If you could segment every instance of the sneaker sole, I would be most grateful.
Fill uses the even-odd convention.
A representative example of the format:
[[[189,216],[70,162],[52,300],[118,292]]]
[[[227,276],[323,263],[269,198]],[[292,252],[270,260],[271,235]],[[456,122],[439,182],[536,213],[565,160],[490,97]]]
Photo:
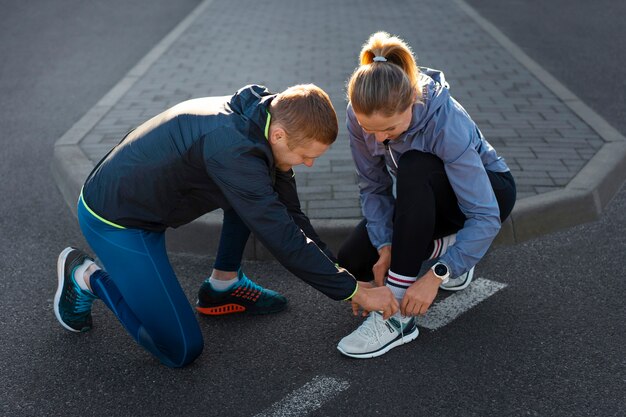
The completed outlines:
[[[244,306],[234,303],[212,307],[204,307],[196,306],[196,311],[204,315],[216,316],[232,314],[241,313],[246,313],[252,315],[259,315],[272,314],[277,313],[283,311],[286,307],[286,305],[272,310],[261,311],[249,310]]]
[[[232,314],[237,313],[241,313],[246,311],[246,307],[236,304],[226,304],[221,306],[213,307],[196,307],[196,310],[200,313],[206,315],[210,315],[214,316]]]
[[[445,287],[442,285],[440,285],[440,289],[448,291],[459,291],[464,289],[468,287],[471,283],[473,279],[474,272],[474,268],[472,268],[468,273],[468,277],[464,283],[460,286],[454,287]]]
[[[58,284],[54,299],[54,312],[57,319],[62,326],[66,329],[72,332],[79,333],[81,332],[68,326],[62,319],[59,309],[59,306],[64,284],[65,278],[64,267],[68,254],[76,248],[66,247],[61,253],[58,258],[57,265],[57,270]]]
[[[344,350],[339,346],[336,348],[344,355],[350,357],[359,359],[363,359],[374,358],[382,355],[386,353],[390,350],[396,347],[407,343],[416,339],[419,334],[419,330],[416,325],[415,330],[410,333],[390,343],[377,351],[365,353],[351,353]]]

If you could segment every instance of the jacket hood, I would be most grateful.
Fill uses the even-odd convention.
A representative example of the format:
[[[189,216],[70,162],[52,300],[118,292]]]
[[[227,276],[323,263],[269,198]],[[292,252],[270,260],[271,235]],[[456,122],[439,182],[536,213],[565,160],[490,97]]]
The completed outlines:
[[[276,94],[270,92],[266,87],[258,85],[249,85],[240,89],[233,95],[228,103],[231,110],[235,113],[240,115],[245,119],[249,120],[255,124],[263,131],[265,128],[264,124],[267,118],[266,114],[267,108]]]
[[[426,67],[420,67],[420,76],[419,83],[422,89],[422,101],[413,105],[413,110],[412,121],[408,129],[404,134],[411,135],[423,130],[426,125],[433,117],[439,108],[446,103],[450,96],[449,89],[449,85],[445,79],[444,72]]]

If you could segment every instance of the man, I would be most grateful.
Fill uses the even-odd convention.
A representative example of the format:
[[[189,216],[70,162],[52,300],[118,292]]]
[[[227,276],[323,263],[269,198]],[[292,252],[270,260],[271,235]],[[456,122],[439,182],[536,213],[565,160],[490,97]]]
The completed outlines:
[[[219,207],[225,211],[225,225],[212,278],[203,284],[199,292],[198,308],[201,313],[216,314],[244,309],[254,312],[273,312],[283,309],[286,299],[251,282],[240,270],[241,255],[249,229],[289,271],[332,299],[349,300],[369,311],[379,310],[389,317],[399,306],[388,289],[360,287],[352,275],[336,266],[312,239],[318,240],[305,216],[299,214],[295,184],[288,176],[293,166],[301,164],[311,166],[334,142],[338,131],[336,115],[327,94],[314,85],[295,86],[275,95],[262,86],[243,87],[234,96],[202,98],[183,102],[150,119],[131,132],[98,163],[86,181],[78,202],[78,219],[82,232],[106,269],[100,269],[86,253],[74,248],[66,248],[59,256],[57,266],[59,282],[54,302],[55,314],[62,325],[70,331],[85,331],[91,328],[91,304],[98,297],[111,309],[134,339],[167,366],[182,367],[192,362],[202,352],[203,342],[197,321],[170,265],[165,248],[164,231],[187,223]],[[291,196],[278,192],[291,188]],[[290,215],[285,203],[292,208]]]

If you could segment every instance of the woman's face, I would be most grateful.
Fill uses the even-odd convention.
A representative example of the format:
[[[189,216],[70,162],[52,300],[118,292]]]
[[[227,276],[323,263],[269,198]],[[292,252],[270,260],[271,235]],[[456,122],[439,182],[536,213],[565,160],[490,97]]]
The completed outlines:
[[[366,133],[374,135],[377,142],[381,143],[388,139],[393,140],[397,138],[408,129],[412,119],[412,106],[409,106],[409,108],[403,112],[390,116],[381,115],[380,113],[374,113],[368,116],[355,112],[355,115],[360,126]]]

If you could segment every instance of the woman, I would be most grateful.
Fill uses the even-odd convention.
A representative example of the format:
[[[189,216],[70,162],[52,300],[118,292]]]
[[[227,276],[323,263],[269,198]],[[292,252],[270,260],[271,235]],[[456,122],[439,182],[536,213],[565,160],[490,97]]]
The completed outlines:
[[[400,39],[382,31],[372,35],[361,51],[360,63],[348,82],[347,123],[352,153],[357,170],[362,208],[364,218],[341,248],[338,256],[340,264],[351,271],[360,280],[373,280],[377,286],[386,285],[400,302],[400,312],[386,321],[376,312],[372,312],[358,329],[340,341],[338,348],[345,355],[358,358],[375,357],[416,338],[419,333],[413,316],[425,314],[440,289],[456,291],[466,288],[472,280],[474,267],[485,254],[514,205],[516,193],[514,180],[505,162],[488,142],[462,106],[452,98],[442,72],[417,66],[410,47]],[[419,278],[422,262],[431,259],[438,261]]]

